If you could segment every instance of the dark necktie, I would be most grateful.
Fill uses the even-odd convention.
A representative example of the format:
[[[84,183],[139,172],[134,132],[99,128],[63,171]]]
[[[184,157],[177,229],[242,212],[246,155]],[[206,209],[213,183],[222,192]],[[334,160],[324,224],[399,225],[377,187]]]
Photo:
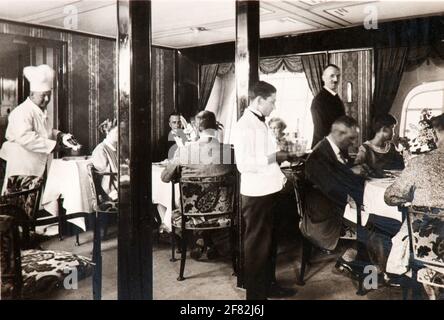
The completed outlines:
[[[260,121],[265,122],[265,116],[262,115],[260,116],[257,114],[251,111]]]
[[[348,164],[349,156],[347,152],[341,150],[340,153],[341,159],[345,162],[343,163]]]

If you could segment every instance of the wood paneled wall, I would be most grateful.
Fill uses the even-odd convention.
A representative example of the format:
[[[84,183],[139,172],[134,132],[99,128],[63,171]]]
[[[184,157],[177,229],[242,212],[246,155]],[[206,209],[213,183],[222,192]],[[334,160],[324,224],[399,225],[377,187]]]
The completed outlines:
[[[83,153],[89,154],[95,146],[103,137],[99,136],[97,128],[98,124],[105,119],[114,117],[116,108],[115,85],[115,40],[55,29],[15,23],[7,21],[0,21],[0,35],[4,34],[28,37],[45,41],[58,42],[65,47],[66,70],[61,71],[66,75],[66,94],[63,101],[58,101],[59,121],[59,129],[72,133],[84,147]],[[43,63],[43,59],[39,59],[36,63]]]

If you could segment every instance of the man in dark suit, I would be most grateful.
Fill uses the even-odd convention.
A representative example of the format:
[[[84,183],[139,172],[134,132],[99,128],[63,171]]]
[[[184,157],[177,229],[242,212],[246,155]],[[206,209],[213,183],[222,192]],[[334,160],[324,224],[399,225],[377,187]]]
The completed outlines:
[[[335,120],[341,116],[345,115],[345,110],[344,105],[337,93],[340,76],[340,70],[335,64],[328,64],[323,71],[322,78],[324,85],[320,92],[315,96],[312,102],[311,109],[312,117],[314,126],[314,130],[312,144],[312,150],[316,145],[316,144],[329,134],[332,125]]]
[[[318,247],[327,250],[335,250],[340,235],[344,210],[347,203],[362,204],[364,185],[364,176],[368,173],[363,166],[353,166],[353,162],[348,153],[348,149],[354,142],[358,134],[357,121],[349,116],[342,116],[334,121],[330,134],[318,143],[306,161],[305,173],[307,181],[305,217],[301,223],[301,230],[305,237]]]

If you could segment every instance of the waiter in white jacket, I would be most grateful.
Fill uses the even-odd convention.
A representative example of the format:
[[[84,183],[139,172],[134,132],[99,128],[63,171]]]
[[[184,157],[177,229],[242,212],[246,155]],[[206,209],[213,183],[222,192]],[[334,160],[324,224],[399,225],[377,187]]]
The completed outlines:
[[[9,177],[15,175],[24,175],[43,176],[49,156],[54,151],[62,145],[63,141],[73,137],[69,134],[64,134],[59,131],[52,128],[48,120],[46,107],[50,101],[54,80],[55,72],[50,66],[46,65],[24,67],[23,73],[30,84],[30,94],[28,98],[11,112],[8,119],[8,125],[5,136],[7,141],[2,145],[0,152],[0,157],[6,161],[6,169],[2,192],[4,193],[7,183]]]

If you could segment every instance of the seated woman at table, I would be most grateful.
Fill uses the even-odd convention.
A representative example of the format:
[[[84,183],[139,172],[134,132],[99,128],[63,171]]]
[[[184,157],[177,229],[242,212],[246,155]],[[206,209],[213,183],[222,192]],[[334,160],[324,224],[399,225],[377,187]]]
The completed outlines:
[[[199,131],[199,138],[196,142],[191,142],[179,148],[174,159],[170,162],[161,174],[161,178],[163,182],[177,182],[182,177],[197,177],[220,176],[229,173],[234,173],[235,168],[231,149],[230,145],[220,143],[217,138],[217,131],[220,127],[213,112],[207,111],[201,111],[196,116],[196,121]],[[204,248],[196,248],[191,253],[193,258],[198,259],[207,246],[207,257],[217,255],[216,245],[211,244],[221,237],[214,232],[210,233],[203,232],[197,236],[203,238],[196,241],[196,244],[201,245],[204,238]],[[228,247],[228,237],[222,237],[226,240],[218,248],[224,248]],[[195,221],[196,224],[203,221]]]
[[[285,122],[281,119],[277,117],[273,117],[275,118],[270,119],[268,123],[268,125],[272,133],[276,140],[276,143],[280,151],[286,151],[290,152],[292,148],[292,142],[287,139],[283,131],[285,130],[287,126]]]
[[[432,118],[432,125],[436,133],[437,145],[437,149],[425,154],[420,155],[411,159],[406,167],[392,185],[387,188],[384,198],[387,205],[397,206],[411,203],[411,205],[419,207],[429,207],[444,208],[444,113],[439,116]],[[408,253],[409,245],[403,245],[403,241],[408,241],[408,227],[405,220],[400,231],[392,240],[393,246],[387,265],[388,272],[396,274],[402,274],[408,271],[408,258],[403,265],[398,257],[403,256],[408,257]],[[407,252],[399,253],[400,248],[404,248]]]
[[[95,148],[92,154],[92,163],[97,171],[104,173],[105,172],[117,173],[118,171],[117,145],[118,139],[118,129],[116,120],[112,121],[107,119],[103,123],[99,125],[99,131],[106,133],[105,139],[99,144]],[[105,193],[109,196],[111,200],[117,200],[118,195],[117,184],[117,177],[112,175],[104,175],[102,179],[101,185]]]
[[[393,142],[392,141],[394,134],[393,130],[397,122],[395,118],[389,114],[385,114],[376,117],[373,124],[373,131],[376,133],[372,139],[365,142],[360,147],[355,162],[357,164],[366,165],[370,170],[370,175],[374,177],[385,177],[384,170],[400,170],[404,168],[403,156],[397,151]]]

